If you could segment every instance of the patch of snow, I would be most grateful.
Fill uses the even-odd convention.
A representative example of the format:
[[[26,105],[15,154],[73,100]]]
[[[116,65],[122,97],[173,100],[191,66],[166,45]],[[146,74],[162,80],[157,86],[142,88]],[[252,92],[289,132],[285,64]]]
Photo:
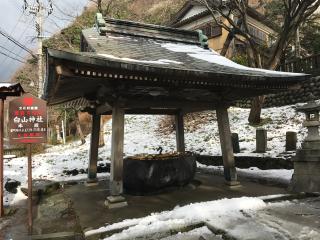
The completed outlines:
[[[276,71],[269,70],[256,68],[252,68],[241,65],[234,62],[222,56],[218,53],[215,51],[211,49],[210,50],[206,50],[198,46],[185,44],[179,44],[168,43],[160,45],[164,48],[171,51],[176,52],[186,53],[190,56],[194,58],[212,63],[218,64],[220,65],[234,68],[244,70],[260,72],[268,74],[273,74],[289,76],[302,76],[306,74],[298,73],[292,73]]]
[[[272,195],[260,196],[259,198],[265,201],[265,200],[269,200],[277,198],[286,197],[292,196],[289,194],[276,194]]]
[[[143,218],[131,219],[105,226],[98,229],[92,230],[85,232],[86,237],[96,234],[114,230],[126,228],[119,233],[116,233],[109,237],[105,238],[105,240],[115,240],[134,239],[138,237],[156,234],[162,232],[166,232],[175,229],[184,228],[191,225],[207,221],[211,219],[219,219],[226,216],[233,218],[241,217],[241,211],[254,211],[262,209],[268,205],[261,200],[262,199],[246,197],[240,198],[224,199],[213,201],[190,204],[182,207],[177,207],[171,211],[166,211],[159,213],[155,213]]]
[[[114,56],[109,54],[105,54],[99,53],[98,55],[106,58],[115,59],[125,61],[138,63],[155,64],[165,65],[172,64],[182,64],[182,62],[175,61],[173,60],[163,59],[153,60],[155,61],[147,60],[140,60],[128,58],[123,58]]]
[[[9,87],[15,84],[9,83],[5,83],[1,82],[0,84],[0,88],[5,87]]]
[[[160,239],[163,240],[190,240],[199,239],[201,235],[202,236],[207,235],[212,235],[212,233],[208,228],[204,226],[204,227],[197,228],[187,232],[180,232],[177,234],[167,237]]]
[[[16,206],[20,204],[22,200],[26,200],[28,197],[22,192],[20,188],[19,189],[18,187],[17,192],[14,196],[12,200],[11,204]]]
[[[293,171],[294,170],[279,169],[265,170],[261,170],[255,167],[250,167],[252,168],[244,169],[237,168],[237,173],[239,176],[247,178],[264,180],[276,183],[287,185],[290,183],[292,177]],[[200,169],[220,175],[223,175],[223,166],[209,166],[199,163],[197,163],[197,167]]]
[[[316,230],[311,229],[308,227],[303,227],[303,228],[300,233],[298,237],[298,239],[303,240],[318,240],[320,237],[320,236],[319,232],[315,231]]]

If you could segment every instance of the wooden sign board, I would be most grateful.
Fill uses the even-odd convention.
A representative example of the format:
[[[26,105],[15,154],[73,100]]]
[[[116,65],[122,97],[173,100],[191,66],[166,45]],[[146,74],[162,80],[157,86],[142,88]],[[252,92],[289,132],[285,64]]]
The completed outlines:
[[[10,144],[25,144],[29,143],[34,144],[47,142],[47,110],[46,101],[45,101],[30,94],[24,94],[24,95],[13,100],[9,102],[9,140]]]

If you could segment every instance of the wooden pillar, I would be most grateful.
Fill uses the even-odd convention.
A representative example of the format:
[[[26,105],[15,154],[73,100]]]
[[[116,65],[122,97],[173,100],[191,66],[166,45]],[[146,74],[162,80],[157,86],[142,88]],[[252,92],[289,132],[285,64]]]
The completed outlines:
[[[0,218],[4,217],[4,202],[3,204],[4,191],[3,186],[4,188],[4,161],[3,157],[4,153],[4,113],[4,104],[5,98],[1,98],[0,101]]]
[[[88,176],[88,182],[96,182],[97,172],[98,151],[99,143],[100,123],[101,116],[96,114],[93,114],[92,117],[92,126],[91,135],[90,148],[89,157]]]
[[[177,152],[184,153],[185,151],[185,147],[184,130],[184,126],[183,113],[179,111],[175,116],[175,120],[176,134],[176,140]]]
[[[105,120],[104,122],[103,115],[100,120],[100,126],[99,141],[99,148],[105,146],[104,137],[104,126]]]
[[[112,129],[111,152],[111,159],[110,182],[110,190],[111,196],[117,196],[123,193],[123,156],[124,134],[124,109],[117,104],[113,106],[112,115]]]
[[[224,173],[225,179],[229,185],[238,185],[237,179],[237,175],[235,165],[231,135],[227,107],[225,106],[221,106],[216,109],[219,132],[222,153],[224,168]]]

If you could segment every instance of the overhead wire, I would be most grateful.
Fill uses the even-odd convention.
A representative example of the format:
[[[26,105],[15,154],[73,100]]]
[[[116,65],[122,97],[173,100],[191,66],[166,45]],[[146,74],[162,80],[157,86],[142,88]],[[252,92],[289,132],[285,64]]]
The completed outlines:
[[[9,41],[10,41],[22,49],[29,53],[35,58],[37,58],[36,54],[35,56],[34,53],[23,44],[18,41],[10,35],[0,28],[0,34],[9,39]]]
[[[11,37],[13,33],[16,29],[19,23],[21,23],[21,18],[25,16],[26,17],[31,15],[27,13],[29,12],[23,11],[22,12],[18,20],[13,28],[10,32]],[[1,63],[0,66],[6,67],[12,60],[12,58],[10,62],[10,58],[5,58],[4,58]],[[21,33],[17,39],[17,41],[21,42],[21,40],[24,35],[28,29],[29,28],[25,27],[23,32]],[[34,19],[34,17],[30,20],[31,19],[24,21],[25,25],[29,25]],[[20,55],[23,50],[20,47],[18,51],[18,55]],[[4,44],[5,46],[8,42],[9,41],[7,37]],[[33,5],[35,4],[35,0],[33,0]],[[9,59],[9,62],[6,64],[6,63],[8,59]],[[27,43],[25,40],[24,45]],[[5,63],[6,65],[4,66]]]
[[[12,60],[13,59],[5,58],[3,62],[0,65],[0,66],[2,65],[4,69],[9,64],[10,64],[10,63]],[[28,29],[26,26],[24,29],[24,31],[22,31],[18,38],[18,41],[21,41],[22,37],[24,37],[24,36]],[[31,20],[30,18],[29,20],[26,24],[26,25],[30,25],[28,24],[30,23],[34,20],[34,16]],[[19,55],[21,54],[23,50],[20,47],[17,53]],[[8,63],[4,66],[3,64],[5,64],[7,59],[9,59],[9,62],[6,62]],[[26,41],[23,43],[26,44]]]
[[[1,48],[6,51],[10,53],[11,54],[12,54],[16,57],[20,58],[20,59],[24,60],[24,57],[21,56],[17,54],[11,50],[3,46],[0,46],[0,48]]]
[[[24,13],[23,11],[15,25],[11,31],[10,35],[12,35],[14,30],[15,30],[17,26],[20,22],[20,21],[24,14]],[[1,63],[2,66],[6,61],[7,57],[6,59],[5,57]],[[9,40],[8,41],[7,37],[4,43],[5,47],[6,46]]]
[[[22,63],[26,63],[26,62],[11,56],[1,51],[0,50],[0,54],[1,54],[13,60],[15,60]]]

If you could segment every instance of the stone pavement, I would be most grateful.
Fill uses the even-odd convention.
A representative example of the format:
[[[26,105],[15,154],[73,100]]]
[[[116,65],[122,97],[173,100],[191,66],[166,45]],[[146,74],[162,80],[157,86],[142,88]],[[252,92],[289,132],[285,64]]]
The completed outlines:
[[[152,213],[172,209],[178,205],[181,206],[196,202],[217,200],[223,198],[232,198],[246,196],[259,196],[288,193],[285,189],[274,185],[263,185],[243,179],[241,181],[241,186],[234,187],[230,187],[225,184],[223,177],[206,174],[197,173],[194,182],[185,187],[178,189],[172,189],[169,191],[147,196],[140,196],[124,195],[128,203],[128,207],[117,209],[107,209],[104,204],[109,192],[107,181],[100,181],[98,186],[87,187],[83,184],[79,184],[65,189],[65,195],[69,197],[74,204],[73,206],[76,212],[79,217],[80,223],[83,229],[97,228],[106,224],[118,222],[126,219],[143,217]]]
[[[31,239],[83,239],[81,231],[96,228],[127,219],[143,217],[155,212],[173,209],[177,205],[183,206],[190,203],[245,196],[260,196],[288,193],[284,188],[271,183],[263,184],[240,178],[241,186],[231,187],[225,185],[223,177],[198,172],[193,183],[181,188],[146,196],[139,196],[125,195],[129,207],[109,210],[104,206],[104,202],[109,193],[107,180],[101,180],[97,186],[86,187],[84,183],[66,186],[63,190],[58,192],[43,199],[36,209],[37,215],[34,228],[35,232],[38,236]],[[320,239],[318,233],[320,229],[320,197],[313,197],[297,200],[293,200],[285,204],[280,203],[255,213],[245,215],[246,221],[240,221],[236,219],[231,219],[226,229],[221,229],[213,222],[204,222],[186,229],[182,233],[174,232],[164,234],[163,240],[178,240],[240,239],[279,239],[316,240]],[[29,239],[26,234],[25,225],[26,211],[22,217],[18,212],[11,220],[12,224],[10,228],[5,229],[6,237],[1,239]],[[112,235],[110,232],[89,237],[89,240]],[[140,239],[162,239],[146,237]]]

